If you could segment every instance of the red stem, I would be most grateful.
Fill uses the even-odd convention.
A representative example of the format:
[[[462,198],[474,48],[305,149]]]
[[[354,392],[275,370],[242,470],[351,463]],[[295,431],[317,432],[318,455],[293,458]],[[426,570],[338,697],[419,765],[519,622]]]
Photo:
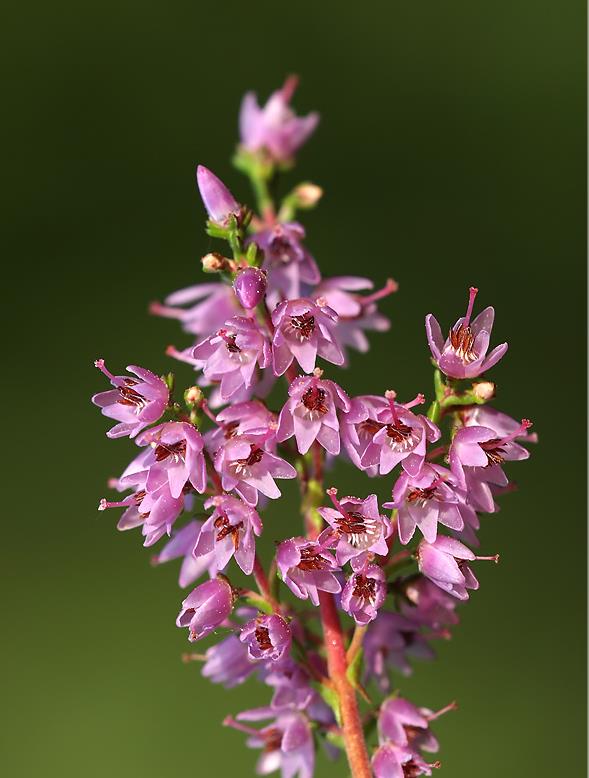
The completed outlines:
[[[365,742],[364,733],[359,713],[355,691],[347,677],[348,666],[342,630],[333,594],[325,592],[319,592],[320,608],[327,657],[328,673],[339,699],[342,721],[342,732],[352,778],[371,778],[372,774]]]

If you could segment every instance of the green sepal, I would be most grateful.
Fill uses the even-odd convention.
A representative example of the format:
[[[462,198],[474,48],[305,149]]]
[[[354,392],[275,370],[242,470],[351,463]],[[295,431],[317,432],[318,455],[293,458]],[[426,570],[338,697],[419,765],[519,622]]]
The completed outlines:
[[[342,727],[342,718],[339,697],[335,689],[324,684],[316,682],[311,682],[326,703],[331,708],[334,713],[338,726]]]
[[[322,485],[315,479],[309,479],[305,496],[302,503],[302,511],[304,515],[308,516],[316,530],[320,531],[323,526],[323,520],[317,510],[323,502],[324,498],[324,493]]]
[[[477,405],[483,405],[488,401],[478,396],[472,391],[467,391],[459,394],[450,394],[446,396],[440,404],[443,409],[454,406]]]
[[[261,595],[257,595],[254,593],[248,595],[243,597],[243,598],[247,604],[268,615],[272,615],[275,611],[268,601],[264,599]]]
[[[345,751],[346,745],[343,736],[331,731],[325,732],[325,738],[329,743],[342,750]]]
[[[438,424],[440,420],[441,416],[441,409],[439,401],[433,401],[429,407],[427,413],[427,418],[431,420],[434,424]]]
[[[360,648],[355,655],[348,667],[346,673],[346,677],[352,686],[366,702],[371,703],[370,697],[363,686],[361,681],[363,666],[363,649]]]

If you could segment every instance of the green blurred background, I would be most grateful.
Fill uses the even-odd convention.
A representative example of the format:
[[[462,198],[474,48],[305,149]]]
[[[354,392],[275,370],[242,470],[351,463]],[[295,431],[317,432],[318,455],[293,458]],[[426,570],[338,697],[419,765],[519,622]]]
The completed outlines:
[[[400,292],[382,306],[394,321],[390,334],[374,336],[371,354],[354,356],[346,385],[351,392],[381,392],[393,385],[403,398],[430,391],[431,372],[423,328],[423,314],[433,310],[447,327],[463,310],[468,284],[480,286],[480,304],[497,307],[495,343],[509,339],[509,355],[493,373],[499,385],[498,405],[516,417],[532,417],[542,442],[516,471],[520,491],[503,499],[503,512],[484,521],[482,549],[503,555],[500,566],[480,565],[481,590],[473,596],[452,641],[439,646],[438,662],[417,664],[415,675],[398,686],[420,704],[437,707],[457,698],[461,710],[437,722],[444,776],[584,776],[585,700],[585,187],[585,4],[544,0],[400,2],[215,3],[58,0],[10,5],[4,13],[3,171],[4,261],[5,455],[2,670],[3,674],[2,773],[7,776],[147,778],[252,774],[256,754],[245,749],[240,735],[218,726],[225,714],[269,699],[265,690],[251,685],[229,692],[202,681],[197,666],[180,663],[187,636],[173,625],[181,598],[174,565],[152,570],[138,533],[116,534],[116,514],[95,511],[107,477],[119,473],[133,451],[128,442],[106,440],[107,423],[89,403],[90,394],[105,387],[91,362],[102,355],[116,371],[131,361],[163,372],[173,365],[162,353],[167,343],[189,344],[174,323],[148,317],[147,302],[200,279],[198,258],[209,249],[194,180],[195,162],[205,163],[226,179],[240,199],[249,197],[245,182],[230,167],[239,99],[251,87],[264,99],[292,71],[302,76],[295,104],[301,113],[318,108],[323,120],[289,184],[310,177],[327,191],[320,208],[306,219],[309,246],[326,274],[357,273],[399,280]],[[267,540],[297,531],[294,489],[286,489],[289,499],[266,513]],[[373,484],[341,467],[332,480],[364,494]],[[345,765],[320,763],[319,776],[346,775]],[[190,382],[190,370],[178,370],[180,381]]]

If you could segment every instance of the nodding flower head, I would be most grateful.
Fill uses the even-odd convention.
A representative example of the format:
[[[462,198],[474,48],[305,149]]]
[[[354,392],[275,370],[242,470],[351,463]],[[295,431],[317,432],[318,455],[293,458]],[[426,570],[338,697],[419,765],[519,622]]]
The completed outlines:
[[[342,607],[359,625],[363,626],[377,618],[378,611],[385,601],[387,588],[385,573],[379,565],[367,563],[354,565],[356,560],[352,560],[353,571],[342,590],[341,601]]]
[[[476,377],[492,367],[503,357],[509,345],[505,343],[498,346],[487,355],[495,313],[493,307],[488,307],[471,321],[474,304],[478,289],[472,286],[469,291],[469,299],[466,313],[452,327],[445,342],[438,322],[432,314],[427,315],[425,324],[428,342],[434,360],[442,372],[450,377],[460,379]]]
[[[392,389],[385,393],[386,402],[381,405],[380,409],[375,411],[375,421],[371,427],[372,439],[365,449],[360,461],[363,468],[378,467],[381,475],[387,474],[400,462],[404,470],[412,476],[418,475],[424,463],[427,443],[438,440],[441,433],[437,426],[425,416],[414,414],[410,409],[425,402],[424,395],[418,394],[414,400],[406,403],[397,403],[396,394]]]
[[[467,547],[456,539],[443,536],[438,536],[435,542],[431,544],[424,540],[418,545],[417,553],[418,565],[421,573],[442,589],[460,600],[466,600],[470,597],[467,590],[475,590],[479,588],[479,584],[468,563],[477,560],[482,560],[498,562],[498,555],[485,557],[477,556]]]
[[[315,440],[332,455],[337,456],[340,450],[340,426],[338,412],[347,412],[350,408],[350,401],[346,393],[333,381],[321,379],[322,370],[316,369],[313,376],[300,376],[293,380],[289,387],[289,397],[280,414],[277,433],[277,441],[283,441],[295,435],[298,451],[302,454],[306,454]]]
[[[329,525],[320,536],[320,542],[327,547],[335,547],[337,563],[341,566],[352,559],[362,556],[367,552],[384,556],[388,553],[387,539],[392,531],[389,521],[379,513],[377,497],[373,494],[364,499],[348,496],[337,499],[337,489],[331,488],[326,491],[334,507],[319,507],[318,512]]]
[[[119,422],[107,432],[107,437],[114,438],[125,436],[133,438],[145,427],[159,420],[165,410],[169,400],[169,389],[164,381],[147,369],[130,364],[126,369],[137,377],[115,376],[108,371],[103,359],[97,359],[94,364],[109,380],[114,389],[95,394],[92,398],[92,402],[102,409],[102,414]]]
[[[291,640],[291,632],[289,626],[281,616],[275,615],[260,615],[245,624],[240,633],[240,640],[247,644],[249,657],[253,660],[265,659],[275,663],[289,654]]]
[[[182,608],[176,621],[177,627],[189,627],[189,639],[192,643],[206,636],[223,624],[232,611],[235,595],[230,583],[222,576],[210,580],[196,587],[182,603]]]
[[[336,330],[337,316],[333,310],[326,305],[324,300],[313,301],[305,298],[281,302],[272,313],[272,319],[275,329],[273,340],[273,365],[275,374],[279,376],[284,374],[295,359],[305,373],[310,373],[315,369],[317,356],[321,356],[327,361],[337,365],[343,364],[344,357],[337,339]]]
[[[341,586],[333,572],[339,569],[336,562],[320,543],[307,540],[303,538],[292,538],[279,544],[276,555],[277,564],[284,582],[296,596],[302,599],[310,598],[314,606],[319,604],[318,590],[334,593],[341,591]]]

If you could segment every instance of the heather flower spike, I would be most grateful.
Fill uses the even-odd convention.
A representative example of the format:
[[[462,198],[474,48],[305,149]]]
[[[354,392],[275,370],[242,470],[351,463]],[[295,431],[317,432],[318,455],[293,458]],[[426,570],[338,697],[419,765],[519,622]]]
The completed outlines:
[[[303,225],[294,218],[319,202],[323,188],[306,182],[285,186],[277,179],[293,166],[296,153],[317,126],[318,114],[298,117],[290,106],[297,80],[291,77],[261,108],[253,92],[245,95],[240,112],[240,140],[234,164],[251,182],[257,213],[237,201],[225,183],[203,165],[197,168],[197,183],[206,211],[207,252],[199,264],[212,282],[187,277],[189,285],[150,305],[151,313],[177,321],[186,337],[162,355],[175,359],[178,373],[162,377],[131,364],[125,377],[111,374],[101,359],[95,364],[112,386],[91,399],[114,424],[108,438],[130,437],[135,451],[121,476],[107,482],[117,495],[100,500],[99,511],[117,511],[119,531],[137,529],[154,565],[177,562],[180,588],[189,587],[176,621],[192,642],[209,638],[205,650],[184,655],[190,673],[200,663],[202,676],[227,689],[252,679],[264,686],[267,704],[226,717],[223,723],[246,737],[246,746],[260,750],[257,773],[281,772],[283,778],[313,778],[319,743],[331,759],[345,752],[352,778],[416,778],[439,769],[435,719],[455,706],[454,702],[436,713],[405,698],[403,679],[436,656],[435,642],[450,639],[460,622],[460,611],[479,584],[472,567],[498,556],[479,556],[479,530],[512,488],[510,468],[530,455],[527,445],[538,441],[529,421],[519,421],[497,408],[498,387],[486,374],[507,352],[506,342],[489,351],[495,310],[490,306],[475,316],[476,287],[470,289],[466,312],[444,336],[433,314],[426,317],[426,335],[435,366],[431,404],[417,385],[414,399],[403,403],[389,386],[400,377],[407,383],[407,354],[381,360],[382,370],[359,396],[346,391],[346,377],[326,375],[328,366],[346,367],[349,351],[367,352],[373,336],[390,328],[391,295],[399,289],[395,281],[348,275],[325,276]],[[346,495],[345,463],[366,479],[357,496]],[[289,495],[300,494],[300,517],[282,500],[282,480]],[[391,493],[391,501],[379,504],[377,494]],[[368,715],[361,707],[359,695],[371,704]],[[289,192],[277,202],[274,191]]]

